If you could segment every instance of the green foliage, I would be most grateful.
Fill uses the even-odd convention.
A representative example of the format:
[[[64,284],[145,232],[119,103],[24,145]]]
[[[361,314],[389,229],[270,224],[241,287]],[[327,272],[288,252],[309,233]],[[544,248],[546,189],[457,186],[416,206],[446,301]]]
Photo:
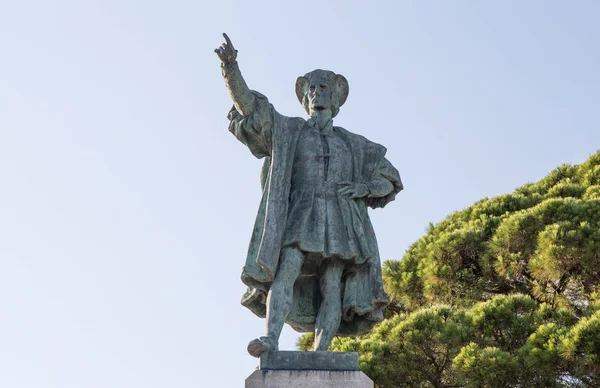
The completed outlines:
[[[437,225],[430,224],[426,234],[412,245],[400,261],[386,261],[383,270],[384,286],[393,301],[385,314],[386,319],[369,334],[355,338],[337,338],[330,347],[336,351],[359,351],[360,367],[381,387],[600,387],[600,151],[579,166],[562,165],[538,182],[525,184],[513,193],[479,201],[470,207],[452,214]],[[311,336],[300,340],[301,344],[311,344]]]
[[[310,351],[314,349],[314,341],[315,337],[314,333],[307,333],[299,338],[296,343],[296,346],[299,350],[304,351]]]
[[[461,343],[469,339],[470,333],[462,330],[466,317],[462,311],[454,311],[448,306],[438,306],[422,310],[409,315],[398,315],[383,322],[370,334],[361,338],[337,338],[332,344],[332,351],[358,351],[360,355],[360,368],[380,385],[387,387],[405,386],[410,387],[446,386],[455,384],[454,377],[449,368],[453,359],[461,349]]]
[[[463,387],[506,387],[518,383],[517,374],[519,366],[516,359],[509,353],[501,350],[495,347],[481,347],[475,343],[470,343],[461,349],[461,353],[453,360],[453,367],[463,383]]]
[[[600,311],[590,317],[582,318],[571,330],[561,337],[560,348],[561,355],[571,362],[573,375],[586,383],[590,386],[600,386]]]
[[[568,308],[581,317],[587,314],[586,310],[592,301],[591,295],[598,292],[600,252],[600,151],[580,165],[572,166],[564,164],[537,183],[526,184],[513,193],[479,201],[470,207],[452,214],[437,225],[431,225],[427,233],[410,247],[401,262],[389,261],[384,264],[384,283],[398,310],[410,312],[432,303],[445,303],[455,306],[470,306],[479,301],[489,300],[495,295],[522,293],[531,296],[539,302],[545,302],[557,307]]]
[[[370,334],[357,338],[337,338],[332,344],[332,351],[357,351],[360,355],[360,368],[372,378],[379,387],[529,387],[596,386],[600,380],[600,311],[591,317],[579,320],[570,310],[555,308],[546,303],[539,303],[530,296],[517,294],[497,296],[488,301],[479,303],[469,308],[452,307],[444,305],[421,309],[409,314],[400,314],[384,321]]]
[[[474,306],[469,312],[472,317],[472,323],[476,331],[475,341],[483,345],[492,346],[497,346],[508,351],[515,351],[525,344],[530,334],[534,332],[535,328],[535,315],[537,307],[537,303],[530,297],[522,295],[511,295],[507,296],[496,297],[489,301],[480,303]]]

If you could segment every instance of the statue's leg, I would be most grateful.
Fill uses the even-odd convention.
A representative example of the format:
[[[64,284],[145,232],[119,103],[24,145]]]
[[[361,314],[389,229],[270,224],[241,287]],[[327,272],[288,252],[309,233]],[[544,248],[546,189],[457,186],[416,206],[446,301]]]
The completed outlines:
[[[336,334],[341,321],[342,309],[342,276],[344,268],[343,262],[332,259],[327,261],[325,268],[321,275],[320,280],[321,302],[315,326],[315,343],[314,347],[315,351],[327,351],[332,340]]]
[[[266,351],[277,349],[280,335],[285,321],[291,310],[293,299],[293,295],[294,285],[300,274],[304,259],[304,255],[297,247],[284,247],[281,253],[279,267],[269,291],[267,298],[267,311],[266,315],[267,325],[267,336],[251,341],[248,346],[248,350],[251,355],[258,357]]]
[[[300,274],[305,255],[297,247],[285,247],[282,251],[279,267],[274,280],[269,291],[267,299],[267,336],[272,339],[277,343],[285,321],[291,310],[293,299],[293,295],[294,285]]]

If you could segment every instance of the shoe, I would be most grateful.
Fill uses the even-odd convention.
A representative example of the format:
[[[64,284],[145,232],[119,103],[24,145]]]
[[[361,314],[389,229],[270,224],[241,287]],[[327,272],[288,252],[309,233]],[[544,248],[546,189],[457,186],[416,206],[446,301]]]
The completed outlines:
[[[264,336],[253,340],[249,342],[247,349],[250,355],[257,358],[261,356],[265,352],[278,350],[278,346],[268,337]]]

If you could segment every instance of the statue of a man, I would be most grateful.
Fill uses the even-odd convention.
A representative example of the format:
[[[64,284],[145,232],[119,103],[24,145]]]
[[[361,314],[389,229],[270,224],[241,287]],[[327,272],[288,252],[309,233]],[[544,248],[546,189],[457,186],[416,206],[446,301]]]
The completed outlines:
[[[241,279],[249,288],[242,298],[242,304],[267,321],[267,334],[250,342],[247,348],[250,354],[258,358],[264,351],[277,350],[281,331],[285,321],[299,332],[315,331],[315,351],[326,351],[335,335],[357,335],[367,332],[384,317],[382,312],[389,300],[383,289],[380,260],[376,238],[366,209],[384,207],[403,189],[398,170],[385,158],[386,148],[333,124],[333,120],[346,100],[349,91],[348,82],[342,75],[323,70],[315,70],[296,80],[296,96],[308,114],[308,119],[283,116],[276,111],[265,96],[248,88],[236,61],[237,53],[227,35],[223,34],[226,42],[215,50],[222,63],[222,73],[235,105],[229,112],[229,131],[258,158],[264,158],[261,180],[263,194]]]

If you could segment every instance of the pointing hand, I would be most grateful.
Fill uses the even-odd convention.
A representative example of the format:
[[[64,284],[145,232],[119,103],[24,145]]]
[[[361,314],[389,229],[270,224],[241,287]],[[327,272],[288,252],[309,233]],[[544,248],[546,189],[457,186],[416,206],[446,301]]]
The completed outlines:
[[[223,33],[223,36],[226,42],[222,44],[219,48],[215,49],[214,51],[219,57],[223,64],[230,64],[236,61],[237,54],[238,50],[235,50],[233,45],[226,33]]]

